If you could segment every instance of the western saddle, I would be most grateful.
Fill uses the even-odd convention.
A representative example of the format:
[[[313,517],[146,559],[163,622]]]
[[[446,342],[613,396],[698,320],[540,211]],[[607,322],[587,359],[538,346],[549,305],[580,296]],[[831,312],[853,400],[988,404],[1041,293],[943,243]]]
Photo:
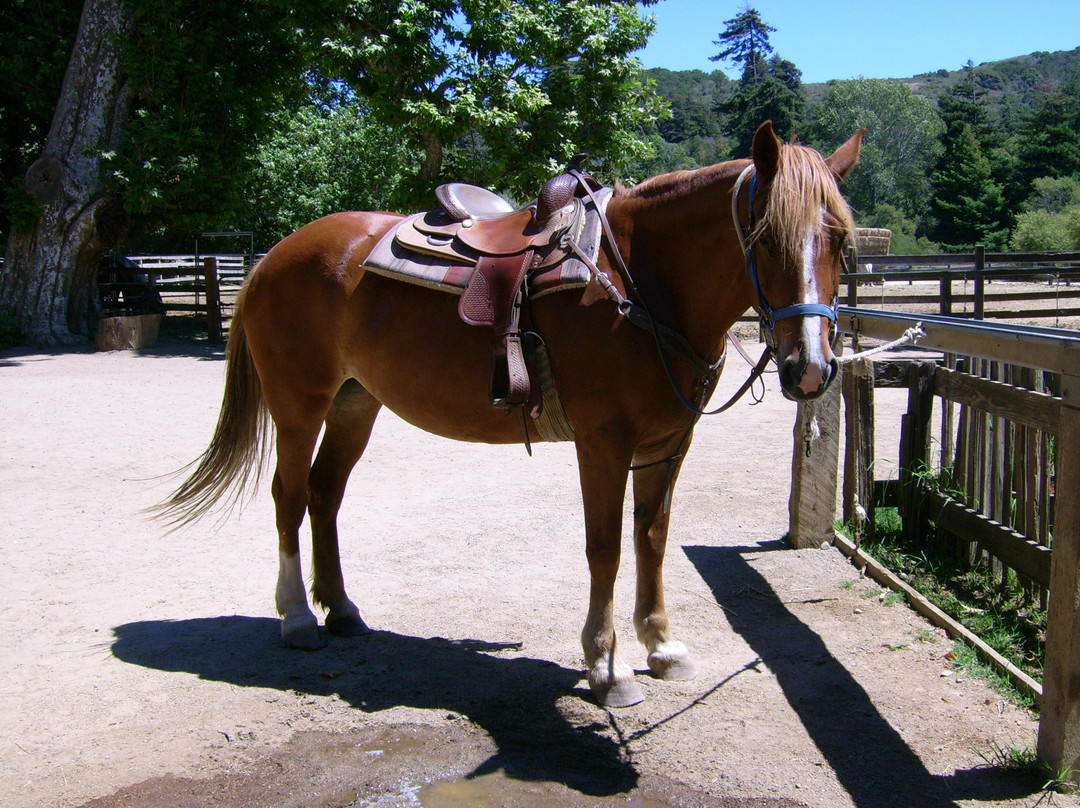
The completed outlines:
[[[576,161],[565,172],[546,182],[535,203],[518,210],[493,191],[463,183],[446,183],[435,190],[440,208],[405,219],[393,235],[393,250],[399,260],[438,263],[440,272],[468,277],[458,304],[459,317],[468,324],[492,329],[491,358],[488,392],[492,406],[508,410],[516,408],[536,419],[543,407],[540,385],[536,382],[533,358],[537,336],[520,328],[521,307],[528,290],[527,278],[560,265],[578,249],[577,240],[585,219],[586,205],[582,198],[601,188],[596,181],[580,172]],[[445,288],[451,284],[432,282]]]

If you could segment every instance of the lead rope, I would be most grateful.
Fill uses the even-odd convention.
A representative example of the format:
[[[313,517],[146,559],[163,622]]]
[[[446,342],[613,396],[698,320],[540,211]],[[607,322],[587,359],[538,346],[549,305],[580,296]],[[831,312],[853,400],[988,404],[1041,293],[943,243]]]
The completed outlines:
[[[917,343],[926,333],[921,322],[908,329],[897,339],[879,346],[857,353],[836,358],[838,363],[844,364],[859,360],[864,360],[878,354],[883,353],[908,343]],[[806,421],[803,437],[805,455],[810,458],[813,443],[821,434],[817,415],[814,411]],[[813,403],[807,402],[811,407]]]
[[[857,353],[836,358],[839,363],[848,363],[853,361],[865,359],[874,355],[885,352],[910,342],[917,345],[918,340],[926,336],[926,332],[922,327],[922,323],[918,322],[915,326],[909,328],[897,339],[883,345]]]

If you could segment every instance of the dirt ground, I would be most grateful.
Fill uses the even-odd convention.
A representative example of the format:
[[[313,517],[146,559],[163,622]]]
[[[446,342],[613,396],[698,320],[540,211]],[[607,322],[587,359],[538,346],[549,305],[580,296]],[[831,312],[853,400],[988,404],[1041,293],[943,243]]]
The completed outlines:
[[[587,695],[578,637],[588,596],[581,508],[572,446],[486,447],[446,442],[417,431],[385,412],[354,476],[341,518],[345,578],[373,633],[310,654],[282,649],[272,603],[277,554],[267,486],[241,514],[169,534],[139,512],[162,499],[175,480],[157,478],[195,458],[209,438],[218,408],[224,368],[220,351],[168,340],[147,353],[0,352],[0,510],[5,516],[0,613],[10,630],[0,641],[5,674],[0,681],[0,803],[7,808],[244,806],[669,806],[811,806],[815,808],[1034,806],[1042,783],[986,764],[994,750],[1035,744],[1036,721],[950,665],[948,640],[904,605],[887,605],[836,550],[784,550],[794,407],[780,396],[771,377],[764,404],[745,404],[701,424],[676,494],[666,575],[669,608],[678,633],[696,655],[700,675],[688,683],[661,683],[639,673],[647,701],[623,710],[602,710]],[[616,595],[623,658],[643,672],[646,663],[631,626],[633,578],[628,552]],[[738,387],[747,369],[733,356],[715,400]]]

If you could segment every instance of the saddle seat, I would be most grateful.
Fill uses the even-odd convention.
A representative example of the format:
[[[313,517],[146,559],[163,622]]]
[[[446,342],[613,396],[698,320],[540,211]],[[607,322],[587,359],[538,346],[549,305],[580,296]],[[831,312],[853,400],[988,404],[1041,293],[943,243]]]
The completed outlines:
[[[443,211],[454,221],[495,219],[514,212],[515,208],[505,199],[497,193],[482,187],[460,182],[454,182],[441,185],[436,189],[435,195]]]
[[[557,289],[584,285],[590,278],[586,266],[579,261],[574,250],[594,255],[600,246],[599,208],[582,200],[586,190],[578,185],[580,175],[567,172],[547,181],[536,202],[519,210],[493,191],[464,183],[447,183],[436,189],[439,208],[407,217],[378,242],[364,262],[368,269],[461,294],[457,311],[464,323],[490,328],[493,337],[488,396],[492,406],[506,409],[517,408],[537,419],[543,408],[539,386],[533,378],[533,335],[518,326],[522,300]],[[595,181],[588,177],[588,186],[594,190]]]

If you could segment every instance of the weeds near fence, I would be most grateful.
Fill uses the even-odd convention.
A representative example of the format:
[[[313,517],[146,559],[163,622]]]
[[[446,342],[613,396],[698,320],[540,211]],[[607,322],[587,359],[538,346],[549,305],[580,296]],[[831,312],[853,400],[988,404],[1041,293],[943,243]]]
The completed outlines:
[[[1032,605],[1021,583],[1011,571],[1005,576],[984,566],[971,567],[966,559],[931,549],[922,541],[905,538],[896,508],[878,507],[874,523],[862,538],[861,547],[955,620],[963,625],[1022,670],[1037,680],[1041,680],[1045,645],[1046,613]],[[1010,699],[1025,706],[1034,707],[1031,699],[1018,693],[1004,677],[994,688],[1008,694]],[[958,664],[970,670],[977,661],[976,654],[960,642],[961,650],[954,652]],[[988,679],[981,669],[970,672]]]

